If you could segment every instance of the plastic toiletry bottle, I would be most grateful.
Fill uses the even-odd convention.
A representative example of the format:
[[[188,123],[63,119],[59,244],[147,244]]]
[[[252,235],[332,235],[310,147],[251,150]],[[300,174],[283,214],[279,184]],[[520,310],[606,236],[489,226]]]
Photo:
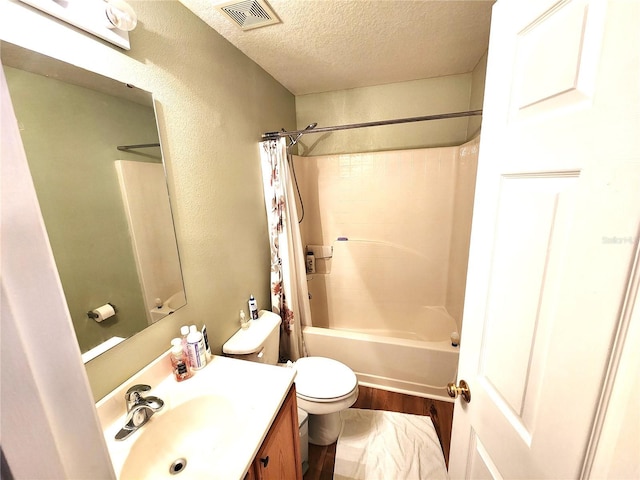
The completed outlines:
[[[245,310],[240,310],[239,315],[241,328],[244,330],[248,329],[250,325],[248,320],[246,319],[246,315],[244,311]]]
[[[251,295],[249,301],[248,300],[249,314],[250,318],[254,320],[258,319],[258,312],[257,303],[253,295]]]
[[[202,335],[205,347],[207,361],[211,360],[212,354],[207,333],[206,325],[203,325],[202,330]]]
[[[306,257],[306,273],[308,274],[312,274],[316,272],[315,261],[315,257],[313,251],[308,251]]]
[[[190,367],[190,362],[188,354],[187,343],[187,337],[189,333],[189,328],[187,325],[183,325],[180,329],[181,338],[181,342],[184,354],[185,359],[189,365]]]
[[[189,328],[189,333],[187,336],[187,348],[189,360],[192,369],[198,370],[206,366],[206,349],[202,335],[197,329],[195,325],[191,325]]]
[[[181,339],[177,338],[172,340],[172,346],[170,356],[173,371],[176,381],[180,382],[189,378],[191,378],[192,374],[183,352]]]

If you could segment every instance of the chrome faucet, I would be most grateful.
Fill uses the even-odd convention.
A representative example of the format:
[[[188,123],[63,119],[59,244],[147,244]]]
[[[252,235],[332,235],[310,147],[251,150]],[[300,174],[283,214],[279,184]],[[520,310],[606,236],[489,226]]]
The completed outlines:
[[[150,419],[153,414],[161,410],[165,404],[160,398],[153,396],[142,397],[142,392],[150,391],[151,387],[148,385],[135,385],[128,389],[125,395],[125,399],[127,408],[127,414],[124,427],[115,435],[115,440],[123,440],[142,426]]]

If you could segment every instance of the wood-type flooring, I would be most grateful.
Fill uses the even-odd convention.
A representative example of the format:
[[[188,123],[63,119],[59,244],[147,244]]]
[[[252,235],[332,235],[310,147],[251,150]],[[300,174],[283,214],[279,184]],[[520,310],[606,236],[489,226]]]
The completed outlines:
[[[446,402],[361,386],[360,385],[358,399],[352,408],[383,410],[418,415],[430,416],[440,440],[446,462],[448,466],[454,403]],[[309,468],[304,476],[304,480],[332,480],[335,461],[336,443],[326,446],[309,445]]]

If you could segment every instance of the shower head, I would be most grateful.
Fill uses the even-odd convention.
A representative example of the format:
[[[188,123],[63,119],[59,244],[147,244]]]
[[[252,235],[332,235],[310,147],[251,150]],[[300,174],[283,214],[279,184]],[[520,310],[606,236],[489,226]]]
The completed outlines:
[[[289,136],[291,143],[289,147],[296,145],[303,133],[302,132],[297,134],[297,135],[294,140],[292,137],[293,136]],[[311,130],[315,128],[318,124],[314,122],[306,126],[303,131]]]

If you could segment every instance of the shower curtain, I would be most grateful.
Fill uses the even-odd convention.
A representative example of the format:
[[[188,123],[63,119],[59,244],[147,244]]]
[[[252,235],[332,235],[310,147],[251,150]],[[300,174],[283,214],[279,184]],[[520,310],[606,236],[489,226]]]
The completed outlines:
[[[274,140],[268,140],[260,143],[261,161],[266,211],[268,219],[269,238],[271,251],[271,299],[273,312],[279,314],[282,320],[280,342],[280,360],[295,360],[306,355],[302,333],[302,325],[311,325],[311,317],[306,277],[305,263],[298,221],[298,217],[293,186],[291,181],[289,160],[287,155],[285,138]]]

